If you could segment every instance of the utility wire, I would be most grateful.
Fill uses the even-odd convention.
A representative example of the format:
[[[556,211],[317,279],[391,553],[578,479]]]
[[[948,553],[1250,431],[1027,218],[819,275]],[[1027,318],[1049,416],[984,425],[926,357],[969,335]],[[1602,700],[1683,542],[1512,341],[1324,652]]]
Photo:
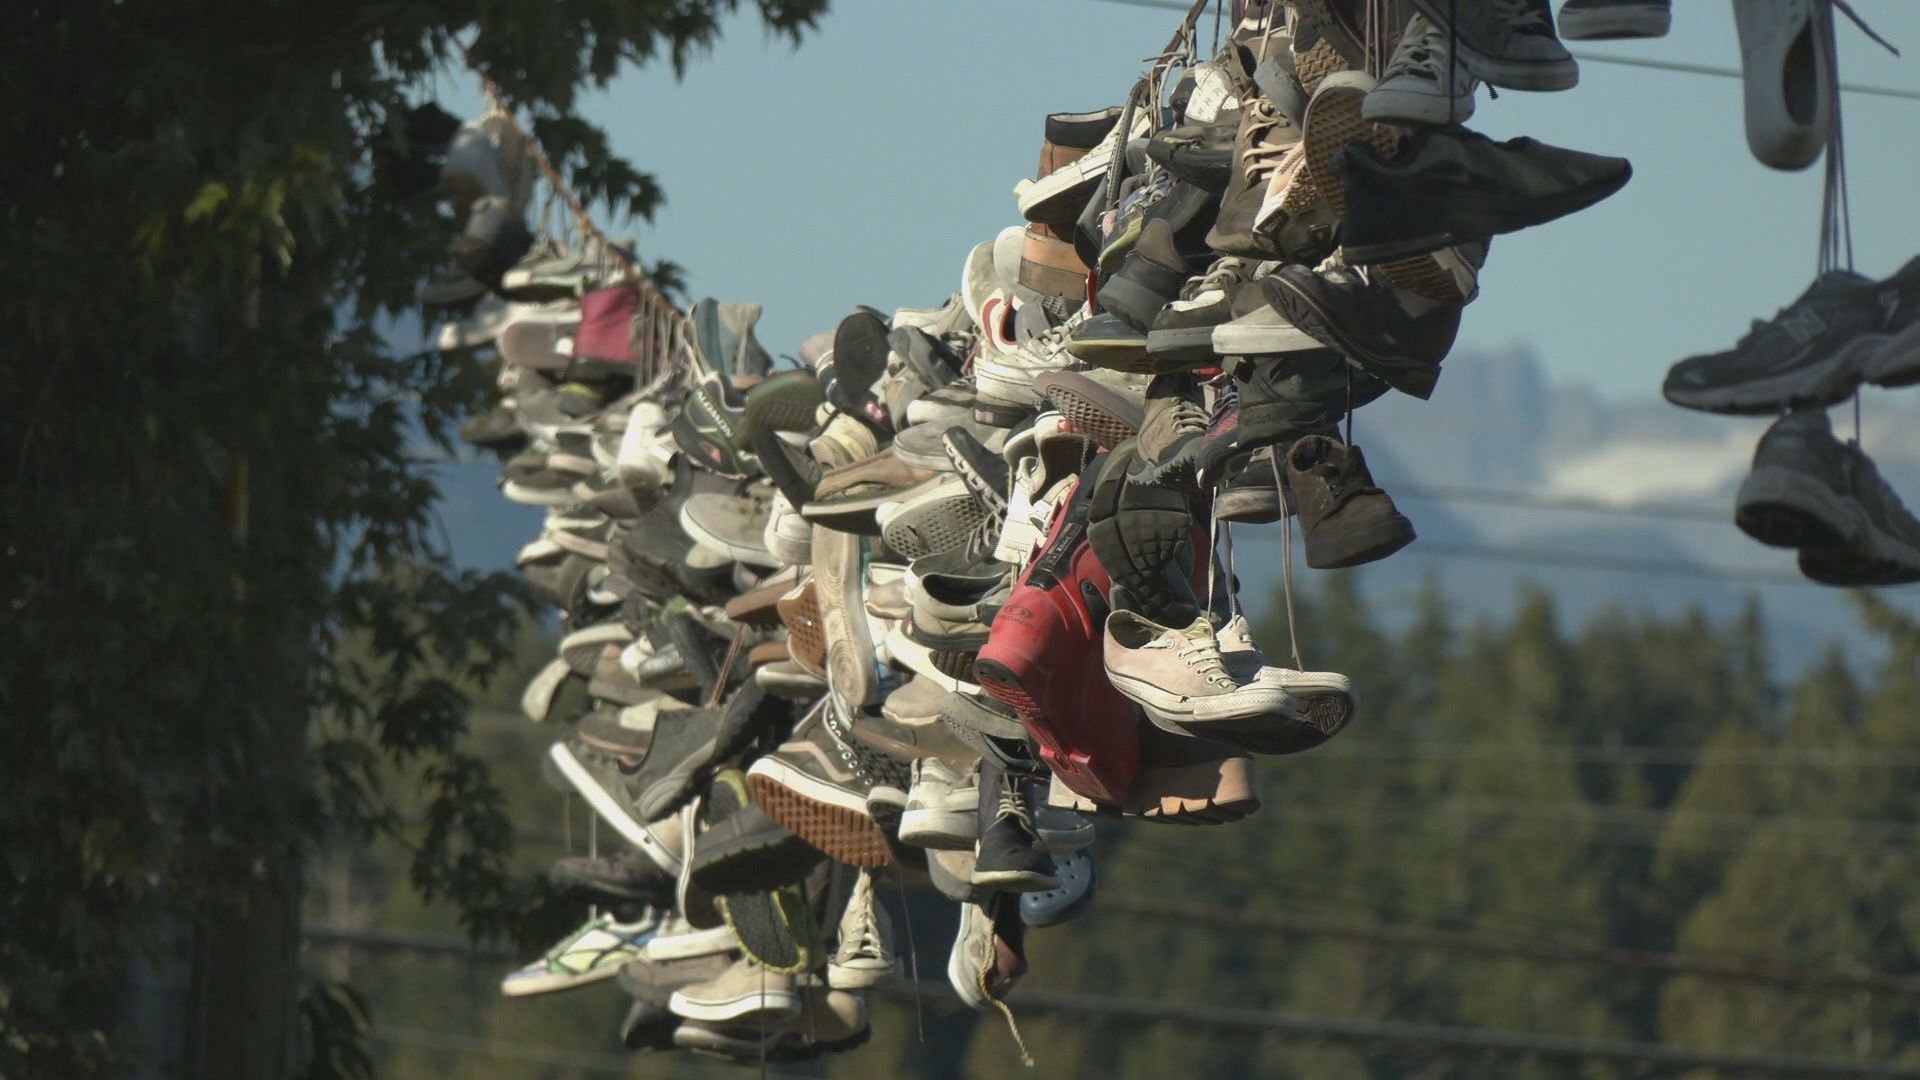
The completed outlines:
[[[1511,956],[1561,963],[1651,971],[1786,988],[1886,993],[1909,997],[1920,996],[1920,980],[1876,972],[1810,969],[1741,957],[1724,957],[1575,944],[1544,938],[1397,924],[1342,924],[1283,911],[1255,913],[1217,905],[1179,901],[1161,901],[1106,895],[1091,909],[1094,914],[1110,913],[1231,929],[1498,956]]]
[[[1543,493],[1458,486],[1381,481],[1381,485],[1399,496],[1428,501],[1474,503],[1538,510],[1587,513],[1599,515],[1687,521],[1726,525],[1731,523],[1732,516],[1724,511],[1672,504],[1618,504],[1588,497],[1547,495]]]
[[[1572,1062],[1600,1061],[1631,1064],[1656,1071],[1719,1070],[1742,1076],[1787,1077],[1880,1077],[1920,1080],[1920,1067],[1800,1055],[1725,1053],[1617,1040],[1592,1039],[1481,1028],[1280,1013],[1259,1009],[1187,1004],[1169,1000],[1141,1001],[1108,996],[1022,988],[1011,1002],[1022,1012],[1059,1015],[1135,1030],[1163,1023],[1181,1032],[1246,1040],[1276,1036],[1379,1050],[1384,1047]],[[497,1042],[418,1029],[382,1027],[372,1037],[394,1044],[424,1046],[593,1071],[627,1067],[624,1058]],[[878,988],[877,994],[902,1000],[922,1000],[948,1012],[962,1007],[932,986]],[[450,940],[415,936],[407,947],[410,951],[476,958],[477,951]],[[351,945],[366,932],[310,928],[307,937]],[[404,935],[378,935],[379,947],[401,946]]]
[[[1495,743],[1366,741],[1347,738],[1330,744],[1315,753],[1315,759],[1466,761],[1629,765],[1634,766],[1715,766],[1772,767],[1791,764],[1824,769],[1847,770],[1920,769],[1920,752],[1892,750],[1825,750],[1810,748],[1790,750],[1756,747],[1709,749],[1655,746],[1549,745],[1517,746]]]
[[[1571,53],[1579,62],[1641,68],[1735,80],[1743,79],[1743,74],[1739,69],[1705,64],[1659,60],[1650,58],[1606,55],[1583,51]],[[1903,100],[1920,100],[1920,91],[1901,88],[1842,82],[1838,89],[1847,93]],[[1100,0],[1106,3],[1162,10],[1184,10],[1180,5],[1153,0]]]

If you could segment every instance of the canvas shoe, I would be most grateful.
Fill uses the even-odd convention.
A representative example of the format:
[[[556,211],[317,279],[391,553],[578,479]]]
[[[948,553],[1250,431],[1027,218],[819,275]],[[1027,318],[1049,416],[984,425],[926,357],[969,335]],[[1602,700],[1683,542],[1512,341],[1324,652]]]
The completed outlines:
[[[670,1007],[676,1015],[695,1020],[724,1023],[748,1018],[783,1021],[798,1014],[801,1007],[795,976],[772,971],[745,957],[733,962],[724,974],[707,982],[690,985],[675,991],[670,1000]]]
[[[1564,0],[1558,12],[1559,33],[1564,40],[1607,40],[1657,38],[1667,36],[1671,21],[1671,0]]]
[[[623,923],[606,914],[595,916],[560,941],[541,958],[510,973],[501,980],[501,993],[512,998],[570,989],[613,977],[622,965],[639,957],[642,946],[661,926],[661,915],[650,911],[640,921]]]
[[[857,872],[852,891],[839,921],[835,948],[827,967],[827,985],[836,990],[866,989],[899,979],[904,973],[904,965],[893,947],[890,917],[876,898],[871,872],[863,869]]]
[[[1255,739],[1243,740],[1250,751],[1271,754],[1295,753],[1315,748],[1343,730],[1352,719],[1357,704],[1350,678],[1337,672],[1292,670],[1268,664],[1252,639],[1250,625],[1243,614],[1236,614],[1220,627],[1216,635],[1223,663],[1234,678],[1244,680],[1260,677],[1277,680],[1295,700],[1295,724],[1268,728]]]
[[[971,884],[1001,892],[1021,893],[1057,889],[1061,885],[1052,860],[1041,850],[1031,813],[1016,781],[994,766],[982,766],[978,804],[979,837]]]
[[[949,982],[962,1003],[975,1010],[997,1008],[1013,1023],[1004,1001],[1028,970],[1024,950],[1024,925],[1018,917],[1018,902],[1011,897],[989,896],[977,902],[962,903],[958,931],[948,959],[947,972]]]
[[[661,716],[688,709],[687,704],[665,693],[655,691],[642,703],[620,707],[603,707],[595,710],[582,719],[576,728],[577,737],[587,746],[623,760],[637,762],[646,757],[651,747],[653,734]]]
[[[1416,14],[1409,21],[1379,84],[1366,94],[1361,113],[1367,121],[1421,126],[1463,123],[1473,116],[1477,82],[1458,61],[1453,61],[1446,32],[1422,15]]]
[[[1864,381],[1899,387],[1920,379],[1920,258],[1913,259],[1882,283],[1844,269],[1823,273],[1798,299],[1766,322],[1757,321],[1732,349],[1682,360],[1669,371],[1662,391],[1669,402],[1707,412],[1760,415],[1796,406],[1828,406],[1846,400]]]
[[[699,970],[690,964],[682,965],[677,962],[693,960],[711,960],[737,951],[739,943],[729,928],[722,924],[705,928],[697,928],[680,914],[670,914],[654,936],[644,947],[640,959],[647,964],[678,967],[688,971]],[[685,815],[676,814],[673,820],[680,821]],[[719,972],[707,973],[706,978],[715,977]]]
[[[1415,540],[1413,524],[1397,510],[1391,498],[1373,482],[1359,448],[1327,436],[1313,435],[1297,440],[1287,452],[1288,485],[1304,532],[1307,564],[1314,569],[1346,568],[1384,559]]]
[[[968,537],[991,512],[962,478],[955,475],[909,499],[883,506],[877,515],[881,521],[881,535],[887,546],[904,558],[910,560],[959,548],[965,544]]]
[[[1279,253],[1271,231],[1261,232],[1255,225],[1273,179],[1302,137],[1299,116],[1283,112],[1275,102],[1263,95],[1253,99],[1242,109],[1236,143],[1233,174],[1221,200],[1217,219],[1206,237],[1206,244],[1218,254],[1260,258],[1271,257]]]
[[[765,547],[765,533],[771,521],[771,499],[762,492],[763,497],[736,496],[717,493],[692,494],[680,508],[679,519],[682,527],[695,542],[747,565],[776,569],[784,564]]]
[[[856,706],[874,703],[879,699],[879,682],[873,659],[873,641],[861,602],[861,543],[857,536],[817,526],[813,535],[813,567],[819,617],[826,648],[826,668],[835,692]]]
[[[770,753],[755,760],[746,773],[755,801],[774,819],[836,860],[856,866],[875,867],[891,862],[890,846],[866,809],[867,795],[873,784],[862,782],[855,754],[826,724],[825,715],[832,701],[823,701],[795,728],[794,737]]]
[[[1801,567],[1812,580],[1835,585],[1886,585],[1920,581],[1920,525],[1856,443],[1836,440],[1824,410],[1803,410],[1788,413],[1767,430],[1756,449],[1753,469],[1737,493],[1735,519],[1740,528],[1764,544],[1801,548]]]
[[[1104,651],[1106,671],[1116,688],[1137,704],[1162,728],[1178,734],[1197,734],[1237,746],[1243,741],[1236,736],[1292,720],[1296,703],[1282,684],[1258,671],[1252,679],[1240,679],[1226,669],[1213,628],[1202,616],[1184,628],[1163,626],[1131,611],[1114,611],[1107,620]]]
[[[657,818],[678,807],[694,796],[703,780],[716,767],[745,748],[749,741],[762,732],[780,711],[779,702],[770,702],[757,682],[749,681],[739,686],[724,706],[717,708],[688,709],[666,714],[657,719],[650,749],[634,778],[635,808],[643,818]]]
[[[977,777],[955,769],[936,757],[924,757],[913,761],[906,806],[900,825],[900,840],[914,846],[943,850],[970,850],[980,836],[979,808],[980,788]]]
[[[761,540],[768,551],[778,563],[788,566],[805,566],[811,562],[813,526],[794,509],[783,492],[776,492],[769,505],[768,516]]]
[[[863,713],[850,728],[849,734],[854,742],[907,763],[924,756],[936,756],[952,762],[969,761],[975,752],[939,720],[943,705],[951,693],[946,687],[932,680],[915,678],[908,680],[889,694],[878,715]],[[904,788],[900,797],[903,809],[906,796]]]
[[[1548,0],[1412,0],[1414,7],[1454,40],[1458,62],[1476,77],[1498,88],[1527,91],[1556,91],[1570,89],[1578,83],[1578,65],[1556,36]]]
[[[1150,133],[1152,116],[1148,109],[1136,110],[1131,126],[1124,129],[1117,121],[1098,144],[1081,157],[1036,180],[1020,180],[1013,189],[1021,214],[1031,222],[1070,222],[1123,152],[1129,139],[1144,137]]]
[[[974,374],[977,399],[981,404],[998,408],[1033,411],[1041,405],[1042,399],[1033,386],[1033,379],[1044,372],[1085,369],[1088,365],[1071,354],[1067,347],[1073,332],[1091,316],[1083,309],[1056,326],[1023,343],[1013,351],[979,356],[975,361]]]
[[[1838,109],[1830,82],[1834,29],[1830,6],[1808,0],[1734,0],[1733,11],[1741,48],[1746,136],[1751,151],[1761,163],[1780,170],[1801,170],[1817,160],[1830,138]]]

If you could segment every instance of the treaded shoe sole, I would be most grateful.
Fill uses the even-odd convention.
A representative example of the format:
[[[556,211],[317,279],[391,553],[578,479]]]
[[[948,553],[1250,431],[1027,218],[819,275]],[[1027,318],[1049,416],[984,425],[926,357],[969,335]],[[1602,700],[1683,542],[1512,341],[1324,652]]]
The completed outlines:
[[[772,757],[755,762],[746,779],[755,801],[773,819],[833,859],[860,867],[886,866],[893,858],[885,836],[867,812],[865,800],[837,787],[820,782]]]
[[[1213,346],[1214,324],[1184,328],[1152,330],[1148,333],[1147,346],[1152,357],[1155,373],[1159,373],[1208,366],[1216,362],[1218,358]]]
[[[1035,379],[1034,386],[1051,406],[1062,413],[1072,431],[1089,436],[1103,449],[1109,450],[1135,435],[1144,421],[1144,408],[1130,398],[1079,373],[1069,372],[1048,372]]]
[[[1097,871],[1093,856],[1083,849],[1052,855],[1061,884],[1056,889],[1025,893],[1020,898],[1020,912],[1022,919],[1029,927],[1040,928],[1060,925],[1078,916],[1090,906],[1097,890]]]
[[[1226,824],[1243,819],[1258,810],[1260,805],[1251,758],[1230,757],[1220,761],[1181,766],[1143,767],[1131,813],[1145,820],[1174,824]]]
[[[1191,621],[1198,602],[1188,581],[1195,557],[1191,540],[1194,523],[1185,494],[1172,488],[1128,482],[1127,472],[1139,458],[1136,446],[1124,445],[1113,452],[1093,491],[1087,533],[1096,557],[1113,581],[1142,611],[1170,624]]]
[[[1735,501],[1735,521],[1739,528],[1757,541],[1770,546],[1788,548],[1842,545],[1870,528],[1866,515],[1859,502],[1807,474],[1777,465],[1755,469],[1742,484]]]
[[[796,897],[797,889],[792,885],[768,891],[745,892],[718,897],[716,904],[745,954],[772,972],[783,974],[797,974],[812,967],[813,956],[795,933],[812,935],[805,899]]]

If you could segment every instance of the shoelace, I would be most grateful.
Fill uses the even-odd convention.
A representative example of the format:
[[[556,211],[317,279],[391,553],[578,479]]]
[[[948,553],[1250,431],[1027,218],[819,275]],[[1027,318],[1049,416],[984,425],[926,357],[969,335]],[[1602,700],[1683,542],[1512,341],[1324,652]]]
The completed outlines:
[[[1247,260],[1233,256],[1222,256],[1216,260],[1202,276],[1189,282],[1181,291],[1181,299],[1191,300],[1214,288],[1226,291],[1246,280],[1248,264]]]
[[[1178,649],[1176,655],[1188,668],[1215,686],[1230,689],[1237,685],[1226,669],[1217,645],[1213,643],[1201,644],[1188,644]]]
[[[1393,59],[1390,68],[1397,68],[1424,81],[1447,86],[1452,97],[1455,81],[1471,86],[1471,78],[1441,71],[1441,57],[1451,57],[1447,44],[1447,35],[1429,21],[1420,18],[1424,28],[1418,38],[1409,38],[1401,45],[1401,50]],[[1458,68],[1457,62],[1450,67]]]
[[[1256,184],[1265,182],[1280,167],[1282,158],[1295,143],[1277,144],[1269,143],[1269,136],[1282,120],[1278,110],[1265,98],[1255,100],[1249,107],[1253,119],[1247,130],[1247,148],[1243,156],[1243,165],[1246,176]]]
[[[1017,786],[1011,778],[1002,777],[996,808],[996,818],[1013,818],[1030,836],[1035,831],[1030,813],[1017,791]]]

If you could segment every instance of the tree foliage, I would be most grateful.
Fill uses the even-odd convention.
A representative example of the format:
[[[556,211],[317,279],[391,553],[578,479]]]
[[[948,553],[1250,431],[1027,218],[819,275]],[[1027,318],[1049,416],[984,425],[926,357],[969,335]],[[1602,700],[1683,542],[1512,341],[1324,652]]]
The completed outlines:
[[[320,836],[409,832],[390,812],[393,780],[426,793],[425,824],[406,836],[416,886],[460,905],[476,933],[509,930],[526,888],[505,869],[512,836],[486,765],[463,748],[462,680],[483,680],[508,652],[524,608],[509,578],[453,569],[434,529],[432,457],[449,452],[451,427],[484,399],[482,374],[460,359],[395,353],[380,334],[438,265],[457,223],[432,196],[408,192],[382,164],[405,152],[405,114],[471,55],[524,115],[580,195],[615,217],[649,217],[663,197],[655,180],[611,152],[605,133],[575,116],[576,99],[632,63],[669,62],[679,71],[713,41],[739,0],[594,0],[565,4],[175,3],[30,2],[10,14],[0,75],[10,106],[1,111],[0,372],[4,371],[0,591],[0,861],[0,920],[0,1075],[92,1076],[112,1067],[121,980],[179,929],[213,940],[274,922],[297,902],[300,858]],[[826,0],[754,0],[768,27],[794,41],[819,16]],[[315,1014],[351,1012],[338,998],[307,998]]]

